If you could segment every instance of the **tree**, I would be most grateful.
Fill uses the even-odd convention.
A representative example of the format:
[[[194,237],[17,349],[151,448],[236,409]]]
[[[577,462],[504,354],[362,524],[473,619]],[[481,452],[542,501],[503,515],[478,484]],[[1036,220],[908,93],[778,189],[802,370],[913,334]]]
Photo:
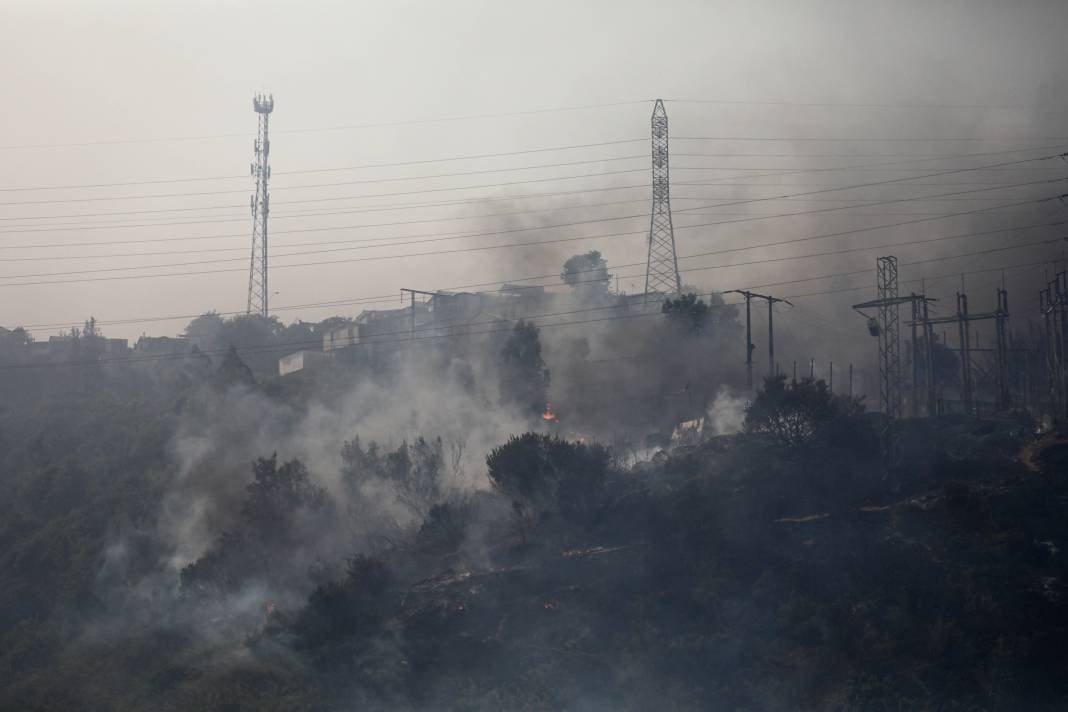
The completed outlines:
[[[287,572],[279,563],[287,561],[301,536],[298,525],[302,517],[313,513],[321,518],[329,501],[324,489],[313,484],[303,463],[295,459],[280,465],[275,454],[268,458],[259,458],[252,464],[253,480],[248,486],[236,525],[224,532],[202,557],[181,570],[182,588],[191,589],[200,587],[221,589],[238,588],[248,579],[260,576],[276,580]]]
[[[474,507],[470,497],[459,497],[452,500],[436,504],[430,508],[418,532],[418,541],[422,546],[446,552],[455,550],[463,541],[472,517]]]
[[[215,381],[218,386],[225,388],[236,385],[251,386],[255,384],[255,379],[251,370],[238,354],[236,347],[231,346],[225,356],[215,374]]]
[[[213,310],[191,320],[185,329],[185,333],[190,342],[196,345],[200,345],[204,348],[210,350],[217,348],[218,338],[225,325],[225,320]]]
[[[873,434],[862,417],[864,410],[862,398],[853,398],[832,394],[825,381],[811,378],[788,382],[784,374],[764,378],[764,385],[746,411],[745,432],[769,435],[784,449],[793,450],[816,444],[857,449],[871,449],[874,445]]]
[[[521,412],[534,416],[540,415],[546,406],[550,375],[542,357],[538,327],[521,319],[515,326],[505,343],[500,355],[500,395],[502,403],[518,408]]]
[[[661,310],[668,322],[674,325],[683,333],[690,336],[708,337],[727,331],[734,331],[740,328],[737,319],[737,306],[726,303],[721,295],[717,294],[710,295],[707,303],[692,292],[680,295],[677,299],[666,299]]]
[[[565,262],[561,276],[562,280],[584,298],[599,297],[607,297],[611,275],[606,262],[599,251],[594,250],[587,253],[574,255]]]
[[[328,651],[335,660],[343,660],[362,650],[372,638],[382,633],[382,626],[390,612],[390,600],[386,595],[394,577],[383,560],[357,554],[349,562],[347,572],[343,579],[321,585],[309,596],[308,603],[291,626],[295,635],[294,647],[299,650],[315,650],[325,655]],[[332,648],[339,645],[349,648],[347,656],[339,655]]]
[[[298,460],[294,459],[279,466],[276,453],[269,458],[260,458],[253,463],[253,481],[248,485],[246,498],[241,509],[242,522],[258,536],[270,539],[285,535],[289,529],[296,511],[302,508],[317,509],[322,506],[326,498],[326,491],[312,483],[306,466]]]
[[[428,440],[420,436],[411,444],[404,442],[394,451],[381,454],[377,444],[372,440],[364,450],[358,437],[344,444],[342,450],[342,480],[349,489],[350,494],[359,494],[359,482],[377,479],[388,483],[392,488],[398,502],[410,510],[421,522],[426,520],[432,508],[444,498],[446,463],[444,443],[441,438]]]
[[[487,458],[488,476],[494,487],[514,501],[517,511],[557,511],[567,519],[574,521],[585,520],[597,506],[606,480],[610,462],[610,452],[600,444],[573,443],[550,435],[529,432],[519,436],[512,436],[507,443],[494,449]]]
[[[704,333],[709,310],[709,306],[694,293],[680,295],[677,299],[666,299],[661,310],[669,322],[674,325],[687,335],[696,336]]]
[[[14,363],[25,359],[28,350],[28,346],[32,341],[32,337],[21,326],[11,330],[0,328],[0,363]]]

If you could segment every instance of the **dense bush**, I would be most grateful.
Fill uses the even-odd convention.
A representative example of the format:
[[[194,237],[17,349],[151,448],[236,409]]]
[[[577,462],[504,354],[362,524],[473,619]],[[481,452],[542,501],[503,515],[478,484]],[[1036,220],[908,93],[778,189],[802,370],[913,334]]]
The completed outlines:
[[[548,389],[550,381],[550,373],[544,362],[538,328],[532,323],[520,319],[507,338],[500,354],[499,367],[499,390],[501,403],[531,417],[536,417],[541,414],[546,406]]]
[[[357,437],[345,443],[342,449],[342,480],[356,497],[361,483],[376,481],[387,484],[392,488],[398,502],[408,509],[420,521],[427,519],[432,508],[441,502],[445,495],[446,487],[447,462],[444,443],[440,437],[429,440],[419,437],[411,443],[404,442],[393,452],[383,452],[373,440],[364,448]]]
[[[298,530],[303,519],[327,515],[329,502],[323,489],[312,484],[306,467],[296,459],[278,466],[277,455],[255,461],[252,466],[254,478],[247,488],[237,524],[221,536],[207,553],[181,570],[181,583],[185,590],[210,588],[221,590],[238,588],[252,577],[276,579],[286,573],[279,563],[291,555],[291,546],[300,536]]]
[[[610,464],[610,454],[607,448],[599,444],[572,443],[550,435],[529,432],[519,436],[512,436],[507,443],[494,449],[487,458],[488,476],[495,487],[515,502],[536,512],[557,511],[566,519],[580,521],[589,518],[600,502]]]
[[[794,450],[807,447],[826,446],[874,452],[877,444],[870,426],[863,418],[864,410],[862,399],[842,396],[832,393],[824,381],[811,378],[789,381],[784,374],[765,378],[764,384],[748,408],[744,425],[746,432],[767,435],[785,450]]]

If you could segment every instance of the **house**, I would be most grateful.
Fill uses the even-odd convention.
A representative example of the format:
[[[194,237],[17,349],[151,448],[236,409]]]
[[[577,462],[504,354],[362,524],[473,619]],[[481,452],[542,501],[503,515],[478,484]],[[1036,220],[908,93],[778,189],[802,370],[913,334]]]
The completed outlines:
[[[388,310],[364,310],[354,321],[326,332],[323,336],[323,351],[327,353],[361,344],[398,342],[411,338],[414,328],[425,335],[425,327],[432,322],[430,305],[426,304],[415,304],[413,321],[413,307],[406,307]]]
[[[359,328],[358,324],[350,322],[350,323],[337,327],[326,332],[323,336],[323,352],[331,352],[335,350],[345,348],[354,345],[359,342]]]
[[[112,358],[127,355],[130,351],[127,339],[113,338],[102,338],[98,337],[98,341],[101,346],[101,354],[106,357]]]
[[[329,361],[333,354],[310,350],[302,350],[280,357],[278,364],[280,377],[294,373],[320,367]]]
[[[141,336],[134,347],[134,351],[140,354],[149,355],[172,355],[189,353],[191,349],[189,344],[186,339],[175,337],[157,337]]]

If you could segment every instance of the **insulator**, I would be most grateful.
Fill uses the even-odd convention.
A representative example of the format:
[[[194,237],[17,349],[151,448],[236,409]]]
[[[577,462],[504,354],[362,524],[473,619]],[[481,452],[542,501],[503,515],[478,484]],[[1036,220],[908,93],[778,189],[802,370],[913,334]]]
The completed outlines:
[[[873,317],[868,319],[867,325],[870,335],[876,337],[880,335],[880,326],[877,320]]]

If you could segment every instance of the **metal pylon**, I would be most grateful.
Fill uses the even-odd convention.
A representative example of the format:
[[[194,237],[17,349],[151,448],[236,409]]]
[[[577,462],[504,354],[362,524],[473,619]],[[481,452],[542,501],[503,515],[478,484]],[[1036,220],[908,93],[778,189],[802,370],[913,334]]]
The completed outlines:
[[[662,100],[657,99],[651,118],[652,140],[652,206],[648,246],[647,271],[645,285],[645,294],[657,293],[672,296],[681,294],[681,280],[678,269],[672,221],[670,199],[668,119]]]

